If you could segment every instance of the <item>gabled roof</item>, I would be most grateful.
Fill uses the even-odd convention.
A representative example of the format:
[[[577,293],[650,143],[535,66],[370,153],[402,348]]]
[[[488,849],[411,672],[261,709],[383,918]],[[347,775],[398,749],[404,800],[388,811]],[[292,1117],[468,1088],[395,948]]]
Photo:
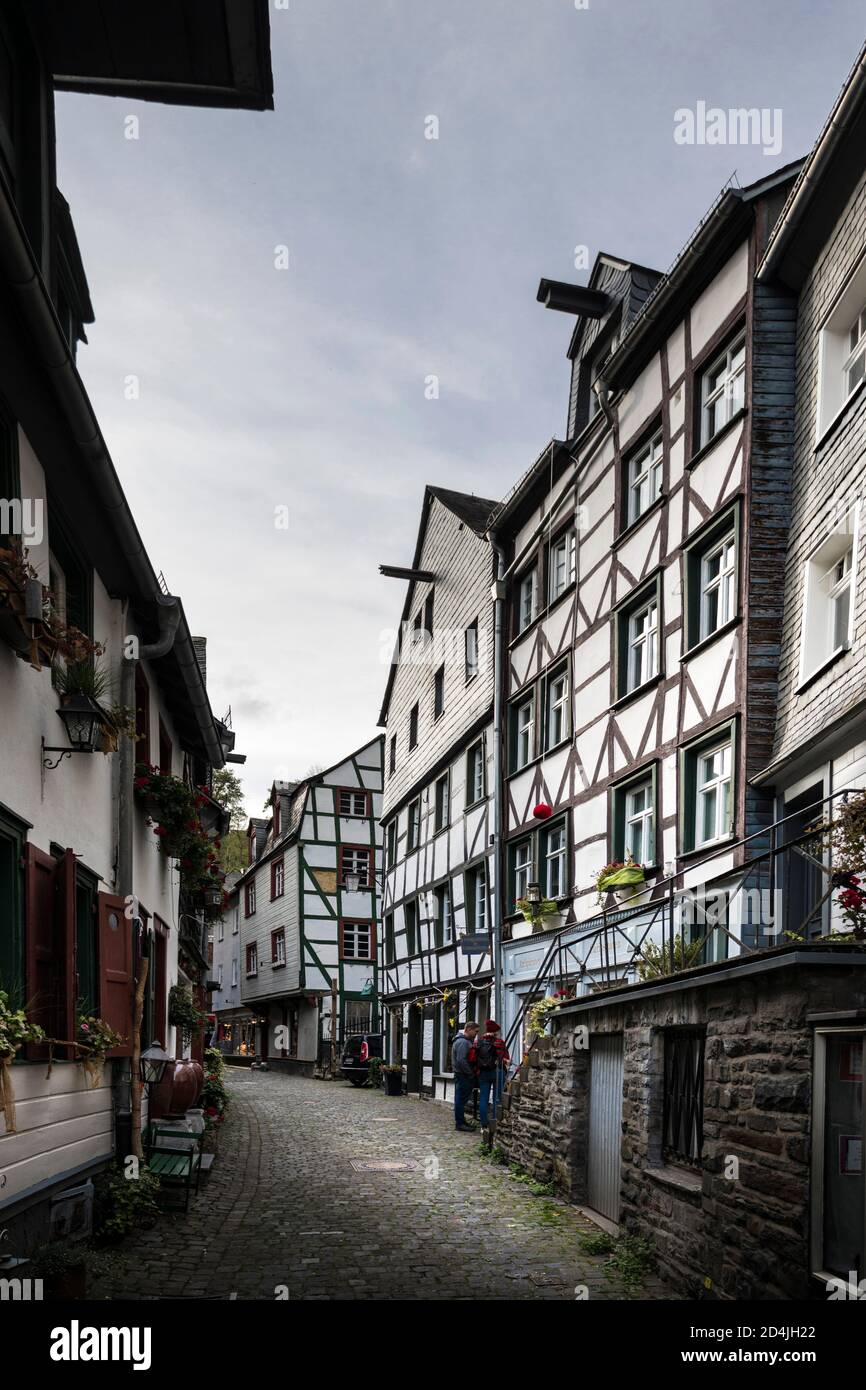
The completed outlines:
[[[499,504],[492,500],[429,485],[425,487],[418,533],[411,568],[419,569],[432,501],[439,501],[481,538],[485,535],[489,521]],[[380,727],[386,724],[388,707],[399,661],[400,647],[400,633],[408,617],[415,589],[415,580],[408,582],[401,615],[401,620],[378,721]]]
[[[771,236],[758,272],[760,280],[777,277],[793,289],[799,289],[852,193],[863,176],[866,145],[866,47],[864,43],[827,120],[792,189]]]
[[[116,0],[28,0],[25,7],[56,89],[206,107],[228,107],[262,110],[273,108],[273,80],[270,57],[269,0],[149,0],[144,4],[122,3]]]

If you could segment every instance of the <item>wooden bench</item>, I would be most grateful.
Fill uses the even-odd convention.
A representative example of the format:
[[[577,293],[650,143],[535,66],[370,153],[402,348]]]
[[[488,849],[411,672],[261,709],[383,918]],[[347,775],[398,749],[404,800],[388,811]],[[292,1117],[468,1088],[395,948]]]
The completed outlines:
[[[147,1143],[147,1161],[150,1171],[159,1178],[164,1188],[182,1187],[185,1195],[184,1210],[188,1211],[190,1195],[194,1181],[196,1195],[199,1190],[202,1163],[201,1144],[200,1136],[154,1123],[150,1127]]]

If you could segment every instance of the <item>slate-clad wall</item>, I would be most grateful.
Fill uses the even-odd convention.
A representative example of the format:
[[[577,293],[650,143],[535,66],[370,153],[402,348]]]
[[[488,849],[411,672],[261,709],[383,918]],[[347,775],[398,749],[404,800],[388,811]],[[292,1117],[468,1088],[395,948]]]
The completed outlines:
[[[819,329],[840,289],[866,248],[866,183],[863,179],[801,290],[798,310],[795,431],[790,530],[785,583],[785,609],[782,629],[778,711],[773,758],[783,757],[863,698],[866,688],[866,544],[861,540],[858,564],[853,647],[801,693],[795,691],[799,673],[804,571],[807,556],[829,531],[834,520],[841,518],[850,502],[866,499],[866,391],[862,391],[827,438],[815,448],[818,399]]]

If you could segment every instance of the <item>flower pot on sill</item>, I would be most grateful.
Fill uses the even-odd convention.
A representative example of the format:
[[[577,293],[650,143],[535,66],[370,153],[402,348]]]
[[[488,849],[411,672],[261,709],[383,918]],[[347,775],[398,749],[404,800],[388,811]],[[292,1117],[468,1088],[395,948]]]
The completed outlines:
[[[542,918],[533,928],[533,934],[555,930],[559,930],[563,925],[565,920],[565,914],[558,912],[549,914]]]
[[[533,925],[531,921],[521,920],[512,924],[511,931],[512,940],[521,939],[533,935]]]

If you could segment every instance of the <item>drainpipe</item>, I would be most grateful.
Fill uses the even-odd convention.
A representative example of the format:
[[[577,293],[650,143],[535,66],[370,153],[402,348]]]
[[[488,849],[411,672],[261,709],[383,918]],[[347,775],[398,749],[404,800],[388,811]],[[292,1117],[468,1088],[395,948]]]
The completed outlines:
[[[145,958],[141,976],[136,985],[131,1059],[128,1073],[117,1068],[114,1090],[116,1138],[117,1155],[133,1154],[141,1160],[141,1090],[134,1082],[139,1072],[141,1007],[149,960]],[[117,824],[118,842],[117,865],[117,892],[127,900],[133,898],[134,756],[136,747],[130,738],[122,738],[118,750]],[[138,662],[144,659],[151,660],[167,654],[174,644],[180,616],[180,604],[175,597],[160,594],[157,598],[159,634],[155,643],[139,645],[135,657],[123,652],[121,674],[121,703],[128,708],[135,708],[135,678]]]
[[[486,535],[496,558],[496,579],[491,590],[494,603],[494,707],[493,718],[494,806],[493,853],[494,875],[492,902],[493,930],[492,936],[493,974],[493,1016],[501,1025],[503,1000],[502,969],[502,923],[504,900],[504,885],[502,867],[502,826],[503,750],[502,729],[503,717],[502,700],[504,665],[503,635],[506,582],[504,578],[506,565],[504,551],[492,532]]]

